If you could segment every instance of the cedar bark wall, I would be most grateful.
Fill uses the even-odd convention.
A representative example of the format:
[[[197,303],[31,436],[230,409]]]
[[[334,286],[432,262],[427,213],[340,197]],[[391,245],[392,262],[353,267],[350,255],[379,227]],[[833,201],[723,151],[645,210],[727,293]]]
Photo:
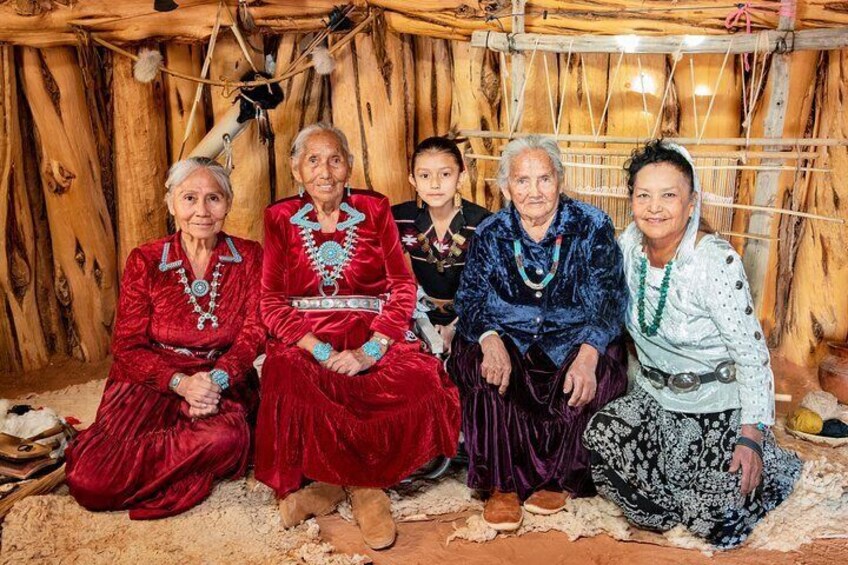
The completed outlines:
[[[127,252],[138,243],[161,236],[167,230],[161,191],[167,166],[177,158],[196,89],[195,84],[169,78],[146,86],[133,81],[129,62],[116,55],[111,66],[82,71],[75,50],[16,48],[19,81],[6,71],[12,48],[4,47],[0,89],[0,260],[0,362],[18,371],[43,365],[51,354],[64,352],[91,361],[107,355],[120,267]],[[273,146],[260,145],[253,124],[234,142],[234,183],[236,202],[224,229],[255,239],[261,238],[261,212],[269,202],[295,193],[288,159],[293,138],[302,127],[319,120],[332,121],[348,135],[355,158],[352,185],[387,193],[394,203],[415,197],[407,178],[409,157],[416,142],[427,136],[465,129],[507,130],[501,73],[510,75],[500,56],[458,41],[397,35],[389,19],[339,50],[332,75],[324,78],[310,71],[280,83],[287,98],[270,115],[275,136]],[[610,100],[599,134],[644,136],[660,118],[660,134],[692,136],[702,128],[709,100],[702,87],[715,88],[724,56],[695,56],[693,83],[686,58],[680,61],[665,107],[659,107],[672,60],[668,57],[624,55],[617,76],[618,55],[560,55],[525,55],[528,82],[518,131],[592,134]],[[796,362],[815,363],[824,339],[844,338],[848,324],[844,228],[828,224],[780,220],[773,224],[783,246],[776,255],[771,312],[764,312],[766,325],[778,339],[780,351]],[[845,53],[831,53],[818,74],[818,55],[795,54],[786,135],[845,136],[843,109]],[[832,168],[834,173],[800,177],[787,172],[781,198],[786,206],[845,216],[840,184],[848,158],[842,149],[832,149],[812,164]],[[704,137],[738,135],[742,130],[740,69],[735,59],[724,70]],[[462,195],[495,210],[502,201],[494,183],[497,161],[468,159],[468,180]],[[217,117],[231,108],[220,89],[206,90],[183,154],[187,155]],[[211,78],[237,78],[248,68],[233,38],[227,31],[218,40]],[[165,42],[161,47],[169,66],[197,75],[206,52],[203,46]],[[275,55],[278,74],[294,59],[306,36],[292,33],[264,42],[264,48]],[[467,153],[498,156],[504,141],[473,138],[461,143]],[[93,109],[85,88],[101,82],[112,86],[100,93],[108,100],[109,115]],[[740,198],[744,203],[755,174],[740,174]],[[110,181],[114,172],[116,209],[114,221],[109,212]],[[759,101],[751,135],[758,135],[764,99]],[[112,144],[113,159],[102,159],[103,138]],[[787,265],[795,277],[781,287]],[[263,53],[256,52],[256,66],[264,67]],[[563,104],[561,119],[550,111]],[[104,133],[101,123],[115,125]],[[695,125],[693,103],[700,121]],[[603,144],[575,144],[595,148]]]

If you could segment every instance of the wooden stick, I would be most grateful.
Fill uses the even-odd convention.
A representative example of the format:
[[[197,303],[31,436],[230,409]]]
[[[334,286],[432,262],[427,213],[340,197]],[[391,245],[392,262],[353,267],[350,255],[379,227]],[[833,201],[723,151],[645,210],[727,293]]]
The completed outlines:
[[[848,146],[848,139],[810,138],[789,138],[769,137],[744,139],[746,138],[708,138],[701,140],[704,145],[728,145],[745,146],[746,142],[755,146],[773,147],[792,146],[810,147],[814,146],[835,147],[841,147]],[[649,139],[640,137],[625,137],[621,136],[564,134],[553,136],[546,134],[540,134],[546,137],[550,137],[558,141],[591,143],[598,142],[637,145],[644,144]],[[531,135],[530,133],[516,132],[512,135],[501,132],[486,130],[462,130],[458,132],[461,137],[469,137],[499,139],[509,139]],[[699,139],[690,137],[669,137],[664,139],[683,145],[696,145]]]
[[[817,159],[822,156],[816,152],[780,152],[774,153],[759,151],[718,151],[702,150],[695,147],[689,151],[694,158],[716,158],[740,160],[744,162],[746,159],[759,158],[779,158],[785,160]],[[562,155],[595,155],[629,157],[633,154],[628,150],[608,148],[560,147]],[[497,159],[500,157],[484,154],[472,154],[466,154],[467,158],[486,160]]]
[[[621,35],[609,36],[591,34],[571,36],[528,33],[507,33],[487,31],[474,31],[471,40],[472,46],[487,48],[498,51],[527,51],[533,49],[538,40],[538,50],[561,53],[567,52],[569,44],[573,41],[572,51],[576,53],[612,53],[671,54],[679,51],[685,54],[712,53],[755,53],[761,34],[713,35],[676,35],[654,36]],[[848,30],[844,26],[824,29],[811,29],[794,32],[790,30],[775,30],[763,31],[763,42],[767,42],[767,51],[831,50],[848,47]]]

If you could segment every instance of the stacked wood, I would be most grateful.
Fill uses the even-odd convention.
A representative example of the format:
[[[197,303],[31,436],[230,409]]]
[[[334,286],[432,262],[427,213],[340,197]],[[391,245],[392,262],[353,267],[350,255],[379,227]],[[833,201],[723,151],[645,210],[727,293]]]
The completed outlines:
[[[333,121],[347,136],[356,161],[351,180],[351,186],[376,190],[390,197],[393,204],[414,198],[414,191],[407,181],[410,144],[409,133],[413,131],[414,78],[410,42],[386,31],[378,21],[371,34],[358,34],[353,41],[339,51],[336,57],[336,66],[331,77]]]
[[[190,130],[186,133],[197,90],[199,85],[164,73],[164,86],[167,102],[166,109],[169,163],[172,164],[190,154],[192,150],[203,138],[206,132],[206,98],[201,95]],[[194,76],[200,76],[203,63],[203,52],[199,45],[184,44],[171,41],[165,44],[165,63],[170,69]]]
[[[166,235],[168,214],[164,201],[164,185],[168,164],[163,91],[162,82],[158,77],[153,82],[145,84],[136,80],[133,75],[133,61],[124,57],[116,57],[113,64],[112,86],[114,162],[118,223],[118,266],[120,272],[129,253],[140,244]]]
[[[54,288],[67,323],[70,352],[77,358],[91,361],[103,359],[108,354],[110,330],[113,322],[117,287],[115,246],[111,220],[102,191],[101,174],[91,116],[86,104],[85,87],[74,51],[69,48],[53,48],[40,51],[26,47],[22,52],[22,72],[24,91],[37,129],[42,181],[56,267]]]
[[[132,42],[154,37],[187,41],[206,40],[212,31],[218,4],[217,0],[180,3],[179,9],[165,13],[151,11],[151,0],[83,0],[69,4],[31,0],[0,3],[0,42],[39,47],[74,44],[76,40],[76,26],[116,42]],[[525,24],[527,32],[557,34],[589,33],[602,34],[726,34],[725,19],[734,10],[731,4],[703,1],[681,3],[669,9],[668,0],[606,0],[602,3],[591,0],[538,0],[527,2]],[[491,0],[476,2],[465,0],[357,0],[358,7],[385,8],[385,19],[392,32],[453,39],[468,39],[473,31],[511,31],[511,0]],[[265,0],[251,3],[250,10],[257,25],[272,33],[313,31],[321,28],[336,0]],[[840,3],[829,0],[798,0],[797,29],[848,25],[848,13]],[[753,30],[777,28],[779,0],[765,0],[749,11]]]
[[[13,370],[32,370],[47,364],[49,351],[41,324],[37,300],[36,272],[37,264],[34,225],[27,187],[26,170],[19,117],[21,110],[18,95],[12,46],[0,46],[0,248],[5,256],[0,261],[0,366]]]
[[[453,64],[451,130],[475,129],[494,130],[499,129],[499,106],[501,102],[501,82],[496,55],[488,51],[471,48],[467,42],[451,42]],[[497,170],[497,161],[467,160],[468,178],[467,185],[462,187],[462,193],[464,197],[490,209],[497,209],[500,204],[500,192],[495,183],[485,180],[494,177]],[[492,139],[471,138],[461,149],[467,153],[491,155],[499,155],[501,143]]]
[[[447,134],[450,127],[452,99],[452,84],[453,66],[450,45],[446,40],[418,36],[413,39],[415,62],[415,142],[420,141],[428,137]]]
[[[224,228],[228,233],[255,240],[261,240],[263,231],[262,219],[264,208],[270,203],[271,195],[269,153],[268,145],[260,142],[258,135],[258,126],[253,120],[232,143],[232,156],[234,168],[230,176],[235,197]],[[238,80],[251,68],[236,40],[230,32],[224,32],[218,39],[214,52],[210,75],[233,81]],[[216,120],[225,115],[232,107],[233,94],[225,92],[222,87],[211,87],[212,110]],[[253,64],[260,70],[264,68],[264,54],[251,46],[262,46],[261,38],[248,36]]]
[[[805,222],[793,266],[792,286],[788,296],[788,312],[783,326],[779,351],[789,360],[798,364],[811,365],[818,361],[823,353],[823,345],[826,340],[844,341],[848,335],[848,256],[844,251],[848,245],[848,232],[843,225],[821,222]],[[805,202],[807,211],[843,218],[848,222],[848,211],[844,204],[848,199],[848,187],[843,180],[848,174],[848,147],[822,148],[818,164],[828,166],[832,171],[825,173],[813,172],[812,188]],[[848,136],[848,50],[827,52],[826,75],[821,98],[820,135],[844,139]]]
[[[269,114],[275,136],[274,146],[275,160],[275,198],[279,199],[295,194],[297,191],[292,174],[290,156],[293,141],[298,132],[307,125],[321,121],[329,121],[330,114],[328,80],[311,69],[281,83],[284,94],[284,101]],[[277,51],[276,64],[277,75],[285,71],[292,62],[298,57],[302,50],[299,46],[308,36],[296,34],[286,34],[281,37]]]
[[[803,137],[807,129],[814,97],[815,77],[819,52],[799,52],[791,54],[789,62],[789,90],[785,112],[784,137]],[[782,241],[770,246],[768,266],[763,280],[757,280],[752,272],[748,272],[753,287],[759,295],[758,312],[766,334],[771,341],[779,336],[773,334],[773,328],[781,323],[778,311],[785,308],[786,289],[782,290],[782,297],[778,298],[778,259],[783,248],[788,249],[793,245],[788,241]],[[761,98],[757,103],[753,116],[750,137],[758,137],[763,135],[768,105],[773,87],[773,76],[769,75]],[[744,170],[740,173],[736,202],[740,204],[753,204],[757,179],[763,172]],[[793,171],[779,172],[778,193],[772,205],[779,206],[785,201],[787,192],[791,193],[801,177]],[[751,211],[736,210],[733,220],[733,231],[739,233],[750,232]],[[767,233],[755,234],[773,238],[778,238],[781,219],[775,215],[771,215],[770,228]],[[740,252],[753,245],[752,240],[734,239],[734,244]],[[790,159],[783,162],[786,166],[797,166],[798,162]],[[750,159],[749,165],[759,165],[763,159]]]

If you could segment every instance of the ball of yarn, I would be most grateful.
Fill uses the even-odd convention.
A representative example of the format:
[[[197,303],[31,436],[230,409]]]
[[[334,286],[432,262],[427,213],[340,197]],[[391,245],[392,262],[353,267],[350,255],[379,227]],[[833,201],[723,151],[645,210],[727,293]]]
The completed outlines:
[[[831,393],[824,391],[812,391],[805,395],[800,404],[800,406],[818,414],[824,420],[838,418],[841,411],[841,408],[836,397]]]
[[[812,434],[819,434],[823,426],[823,419],[816,413],[806,408],[799,407],[789,416],[786,423],[787,427],[796,431]]]
[[[829,419],[823,423],[823,426],[820,435],[833,438],[844,438],[848,437],[848,424],[838,419]]]

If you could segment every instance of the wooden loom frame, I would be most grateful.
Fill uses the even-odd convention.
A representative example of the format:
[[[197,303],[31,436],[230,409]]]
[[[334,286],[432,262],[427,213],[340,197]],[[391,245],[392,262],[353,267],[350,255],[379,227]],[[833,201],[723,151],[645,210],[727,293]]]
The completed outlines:
[[[848,28],[795,31],[795,0],[784,0],[791,9],[781,10],[778,29],[748,35],[708,36],[609,36],[587,35],[563,36],[524,33],[525,0],[512,0],[513,33],[482,31],[472,33],[471,46],[486,48],[499,53],[505,63],[504,53],[512,53],[512,91],[507,108],[508,133],[477,130],[460,130],[459,136],[493,139],[510,139],[524,135],[514,131],[523,110],[523,92],[526,85],[525,66],[526,52],[539,50],[559,53],[603,53],[674,54],[725,53],[725,62],[729,54],[755,53],[765,44],[768,53],[772,53],[770,70],[771,88],[768,105],[766,109],[763,138],[723,138],[719,139],[689,138],[669,139],[682,144],[709,145],[733,145],[746,148],[752,145],[761,147],[762,169],[757,172],[753,205],[744,207],[752,210],[743,262],[751,283],[752,297],[758,312],[763,304],[763,289],[773,239],[769,237],[773,214],[790,212],[775,207],[782,159],[799,159],[800,147],[848,146],[847,139],[783,139],[790,74],[789,56],[793,50],[824,50],[848,47]],[[553,136],[558,141],[638,145],[648,139],[593,135],[557,135]],[[782,147],[795,146],[799,152],[783,152]],[[823,220],[829,219],[805,213],[805,218]],[[612,153],[596,150],[598,154],[607,155]]]

